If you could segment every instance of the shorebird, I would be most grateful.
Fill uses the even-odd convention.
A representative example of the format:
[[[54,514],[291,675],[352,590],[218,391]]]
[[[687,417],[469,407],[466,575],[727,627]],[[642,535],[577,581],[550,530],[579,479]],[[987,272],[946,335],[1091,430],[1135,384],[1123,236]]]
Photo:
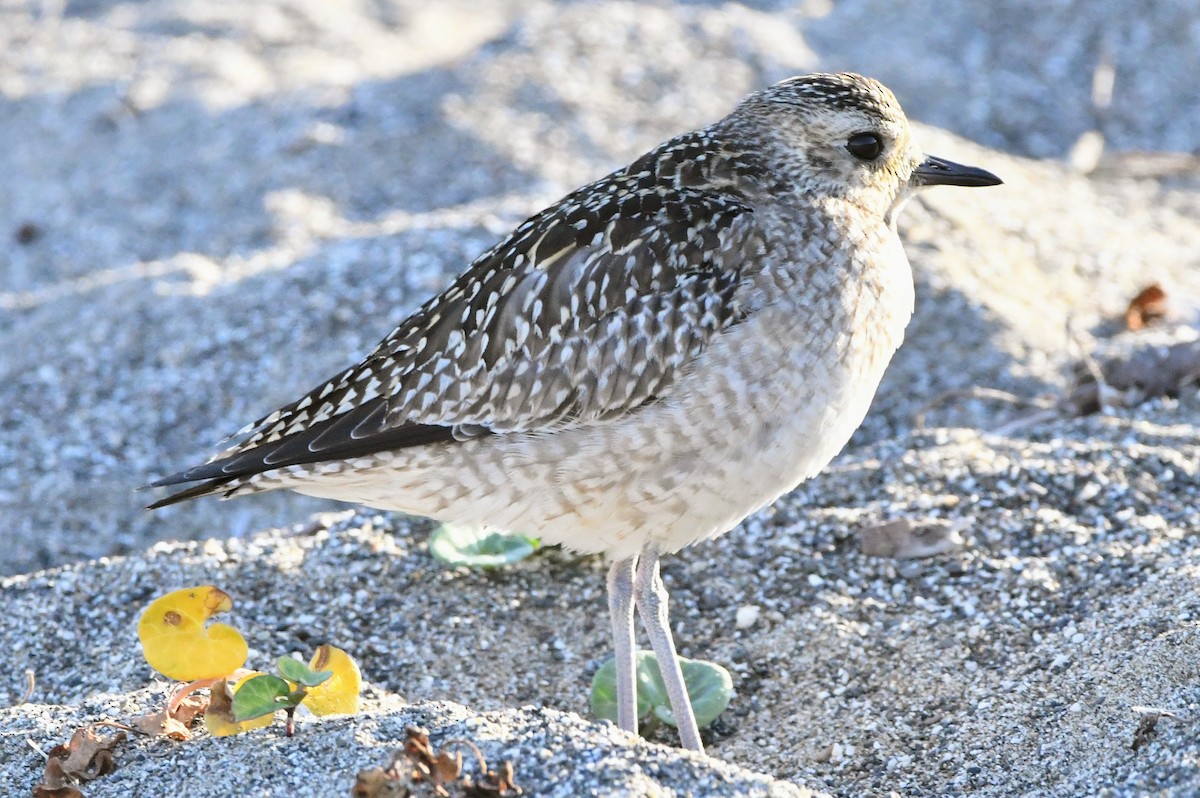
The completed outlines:
[[[989,172],[921,154],[894,94],[874,80],[851,74],[817,74],[792,78],[746,97],[729,115],[711,126],[676,137],[528,219],[476,260],[452,284],[401,322],[366,358],[239,432],[235,444],[198,466],[158,481],[155,486],[197,483],[150,506],[156,507],[215,493],[225,498],[278,488],[461,524],[517,531],[581,552],[610,557],[607,583],[616,659],[619,726],[636,733],[635,612],[640,615],[664,677],[683,746],[703,751],[670,631],[659,556],[723,533],[824,468],[860,424],[913,311],[914,281],[896,229],[896,215],[913,192],[930,185],[987,186],[1002,182]]]

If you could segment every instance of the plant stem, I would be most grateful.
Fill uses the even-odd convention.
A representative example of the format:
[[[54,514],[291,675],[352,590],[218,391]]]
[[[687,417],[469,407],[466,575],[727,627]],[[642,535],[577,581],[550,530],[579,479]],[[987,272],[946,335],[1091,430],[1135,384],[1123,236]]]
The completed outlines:
[[[180,686],[172,695],[168,700],[167,709],[167,714],[172,717],[178,710],[184,699],[189,695],[201,689],[208,688],[212,686],[223,677],[217,677],[197,680]]]

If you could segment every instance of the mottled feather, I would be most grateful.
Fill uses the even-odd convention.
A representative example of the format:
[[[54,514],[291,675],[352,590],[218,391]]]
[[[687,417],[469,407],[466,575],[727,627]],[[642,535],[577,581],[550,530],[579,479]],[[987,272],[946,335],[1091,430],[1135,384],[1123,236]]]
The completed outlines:
[[[509,237],[476,259],[466,272],[397,327],[363,361],[240,432],[243,439],[203,465],[160,480],[156,485],[212,480],[157,504],[235,489],[243,478],[285,466],[357,457],[380,451],[494,434],[552,430],[619,417],[669,392],[681,370],[722,330],[740,319],[734,298],[744,260],[760,256],[763,244],[738,184],[760,174],[750,155],[716,151],[702,131],[675,138],[625,168],[578,190],[519,226]]]

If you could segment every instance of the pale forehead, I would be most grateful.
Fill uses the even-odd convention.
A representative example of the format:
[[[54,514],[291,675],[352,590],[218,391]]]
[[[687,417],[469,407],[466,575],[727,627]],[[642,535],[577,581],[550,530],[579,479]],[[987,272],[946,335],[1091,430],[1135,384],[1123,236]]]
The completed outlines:
[[[847,73],[834,74],[818,74],[795,77],[776,84],[763,93],[763,100],[803,108],[818,113],[822,111],[855,111],[887,120],[903,118],[903,112],[891,91],[877,81],[858,75]]]

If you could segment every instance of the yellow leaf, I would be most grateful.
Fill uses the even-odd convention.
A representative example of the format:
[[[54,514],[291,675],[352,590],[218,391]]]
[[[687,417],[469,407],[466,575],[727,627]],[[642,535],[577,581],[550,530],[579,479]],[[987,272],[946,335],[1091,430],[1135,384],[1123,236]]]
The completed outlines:
[[[326,644],[319,646],[308,667],[314,671],[333,670],[333,675],[328,680],[314,687],[309,688],[303,702],[315,715],[340,714],[351,714],[357,712],[359,707],[359,694],[361,690],[361,675],[357,664],[344,650]]]
[[[269,714],[243,722],[237,722],[234,718],[232,707],[232,683],[222,679],[211,687],[210,704],[204,716],[205,727],[212,736],[221,737],[233,735],[267,726],[273,721],[273,714]],[[256,671],[241,672],[239,682],[262,674]]]
[[[206,628],[204,624],[214,615],[232,609],[232,601],[229,595],[212,585],[178,590],[157,599],[143,612],[137,629],[147,662],[156,670],[169,678],[184,681],[221,677],[230,674],[244,664],[248,654],[247,644],[241,635],[230,625],[215,623]]]

